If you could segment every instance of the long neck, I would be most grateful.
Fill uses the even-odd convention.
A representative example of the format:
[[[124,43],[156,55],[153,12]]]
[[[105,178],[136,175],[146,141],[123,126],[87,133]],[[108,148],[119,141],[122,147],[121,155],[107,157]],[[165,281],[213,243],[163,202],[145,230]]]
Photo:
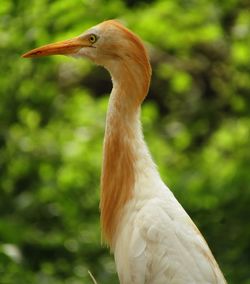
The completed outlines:
[[[111,247],[114,240],[118,222],[121,216],[122,210],[127,202],[132,198],[137,175],[137,166],[142,155],[146,151],[146,145],[143,138],[140,119],[140,105],[147,92],[150,76],[141,76],[143,82],[139,82],[135,80],[135,73],[130,72],[128,68],[123,69],[121,76],[112,76],[113,84],[113,88],[110,99],[107,116],[104,144],[104,152],[102,173],[101,186],[101,201],[100,205],[101,211],[101,219],[103,235]]]

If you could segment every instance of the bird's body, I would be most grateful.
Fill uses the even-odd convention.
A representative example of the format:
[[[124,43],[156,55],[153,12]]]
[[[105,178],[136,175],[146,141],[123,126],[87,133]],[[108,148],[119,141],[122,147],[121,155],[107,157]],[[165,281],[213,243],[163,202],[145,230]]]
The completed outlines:
[[[162,180],[151,157],[143,137],[140,119],[140,106],[147,93],[150,82],[151,70],[147,54],[143,45],[139,38],[116,21],[106,21],[91,29],[81,36],[71,40],[42,47],[25,54],[24,57],[28,57],[55,54],[66,54],[88,57],[98,64],[102,65],[110,72],[113,83],[113,88],[110,98],[107,116],[104,144],[104,153],[101,184],[101,219],[103,234],[114,253],[117,270],[121,284],[195,284],[216,283],[221,284],[226,282],[206,242],[188,215]]]

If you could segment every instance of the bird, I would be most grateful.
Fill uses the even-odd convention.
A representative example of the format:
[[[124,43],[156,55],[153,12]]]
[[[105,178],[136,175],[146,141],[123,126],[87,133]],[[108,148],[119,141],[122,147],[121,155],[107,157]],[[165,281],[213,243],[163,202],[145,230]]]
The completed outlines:
[[[45,45],[34,49],[22,55],[24,58],[28,58],[55,55],[64,55],[89,59],[93,62],[106,68],[110,73],[113,87],[109,98],[103,146],[103,155],[100,197],[100,209],[101,229],[103,238],[113,253],[120,284],[218,284],[227,283],[207,243],[198,229],[172,192],[162,180],[144,138],[140,117],[141,105],[148,93],[152,72],[148,53],[140,37],[127,28],[117,20],[110,19],[102,22],[89,29],[80,35],[70,39]]]

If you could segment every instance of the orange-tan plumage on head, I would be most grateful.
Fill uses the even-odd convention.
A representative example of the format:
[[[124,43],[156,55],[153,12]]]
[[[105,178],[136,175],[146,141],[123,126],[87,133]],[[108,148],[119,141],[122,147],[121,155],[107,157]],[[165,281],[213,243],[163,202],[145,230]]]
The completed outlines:
[[[147,53],[142,42],[137,36],[122,25],[117,21],[113,20],[109,20],[104,22],[93,28],[89,31],[97,32],[96,33],[99,38],[96,44],[96,57],[95,59],[97,64],[101,64],[108,69],[112,68],[113,64],[117,65],[117,61],[121,61],[121,63],[134,61],[140,65],[144,68],[150,69]]]
[[[130,78],[131,76],[137,78],[138,86],[143,90],[137,92],[138,96],[143,93],[143,96],[137,101],[141,102],[146,94],[148,90],[151,74],[151,68],[146,50],[142,42],[139,37],[126,28],[116,20],[108,20],[90,29],[82,35],[83,38],[90,34],[96,38],[96,41],[93,45],[94,49],[81,49],[75,56],[86,56],[93,60],[96,64],[104,66],[111,74],[114,80],[121,81],[119,77],[126,77],[126,83],[128,83],[135,78]]]

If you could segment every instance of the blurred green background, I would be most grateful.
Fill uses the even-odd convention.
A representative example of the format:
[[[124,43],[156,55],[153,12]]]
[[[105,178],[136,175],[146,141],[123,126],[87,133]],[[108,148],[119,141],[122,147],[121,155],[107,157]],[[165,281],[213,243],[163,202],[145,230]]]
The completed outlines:
[[[0,283],[29,284],[52,284],[62,283],[69,284],[92,283],[88,270],[92,272],[99,284],[118,283],[113,260],[107,248],[100,246],[99,204],[99,182],[105,119],[109,92],[112,86],[107,72],[85,60],[77,60],[61,56],[33,60],[20,58],[21,54],[35,47],[58,40],[62,40],[82,33],[85,29],[106,19],[117,18],[142,37],[150,52],[153,74],[150,92],[143,106],[142,115],[145,137],[163,178],[203,233],[229,283],[250,284],[250,278],[250,64],[250,2],[246,0],[175,0],[171,1],[69,0],[1,0],[0,11],[0,230]]]

